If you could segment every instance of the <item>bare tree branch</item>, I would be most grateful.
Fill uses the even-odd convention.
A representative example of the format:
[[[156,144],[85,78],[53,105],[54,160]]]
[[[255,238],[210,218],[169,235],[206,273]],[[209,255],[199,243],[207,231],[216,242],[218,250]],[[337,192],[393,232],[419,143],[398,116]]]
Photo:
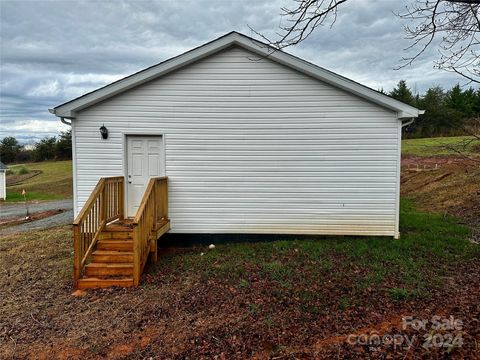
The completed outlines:
[[[463,157],[472,161],[480,163],[480,158],[477,156],[471,156],[470,153],[469,148],[480,147],[480,134],[477,129],[480,129],[480,119],[476,119],[471,126],[464,126],[462,127],[464,131],[467,135],[467,137],[456,144],[443,144],[439,147],[453,152]]]
[[[435,45],[438,49],[439,57],[435,64],[437,68],[456,73],[470,82],[480,83],[480,0],[411,0],[411,4],[406,7],[405,13],[396,15],[409,23],[404,27],[407,39],[412,42],[405,50],[419,49],[411,56],[403,58],[403,62],[397,69],[410,65],[422,55],[429,48]],[[251,30],[275,48],[280,49],[296,45],[308,38],[317,27],[326,25],[333,26],[337,18],[337,9],[348,0],[291,0],[297,5],[292,8],[282,7],[281,17],[286,19],[287,25],[279,25],[280,31],[277,35],[279,39],[273,40],[252,29]]]
[[[479,19],[480,1],[476,0],[469,1],[465,0],[419,0],[407,7],[407,11],[399,16],[406,21],[412,22],[413,26],[408,25],[404,27],[406,34],[406,38],[413,42],[407,49],[421,47],[413,56],[404,58],[404,63],[397,68],[401,68],[409,65],[422,55],[426,49],[430,47],[435,37],[438,38],[438,50],[440,57],[435,63],[435,67],[448,71],[454,72],[471,82],[480,83],[480,53],[478,47],[480,40],[480,23]]]
[[[277,49],[280,49],[295,45],[303,41],[310,36],[313,31],[319,26],[325,25],[330,20],[330,27],[336,22],[337,7],[348,0],[292,0],[298,5],[292,9],[283,7],[281,17],[287,17],[287,21],[291,24],[287,26],[280,26],[281,33],[277,33],[279,40],[272,40],[251,28],[252,31]]]

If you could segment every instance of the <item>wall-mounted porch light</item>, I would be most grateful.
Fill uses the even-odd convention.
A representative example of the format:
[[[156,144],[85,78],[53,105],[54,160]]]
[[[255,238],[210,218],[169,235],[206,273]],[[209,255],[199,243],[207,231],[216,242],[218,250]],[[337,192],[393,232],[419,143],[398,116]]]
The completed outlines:
[[[100,133],[103,139],[107,139],[108,137],[108,130],[105,126],[104,123],[100,128]]]

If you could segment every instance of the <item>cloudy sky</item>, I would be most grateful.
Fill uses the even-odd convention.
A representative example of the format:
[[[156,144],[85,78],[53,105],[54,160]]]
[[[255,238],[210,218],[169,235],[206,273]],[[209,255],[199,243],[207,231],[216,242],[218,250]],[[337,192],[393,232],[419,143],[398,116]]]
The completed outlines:
[[[282,22],[280,11],[282,6],[293,6],[293,0],[190,0],[134,1],[12,1],[0,0],[0,138],[12,135],[23,141],[31,141],[67,129],[47,109],[156,63],[193,48],[233,30],[254,36],[248,25],[271,38]],[[439,85],[447,88],[462,80],[452,74],[433,69],[436,52],[434,47],[409,68],[394,70],[406,54],[403,50],[409,43],[404,38],[402,23],[393,13],[401,11],[405,4],[397,0],[351,0],[340,7],[337,21],[332,29],[324,27],[299,46],[287,49],[288,52],[376,89],[390,90],[401,79],[406,79],[412,89],[422,92],[431,85]]]

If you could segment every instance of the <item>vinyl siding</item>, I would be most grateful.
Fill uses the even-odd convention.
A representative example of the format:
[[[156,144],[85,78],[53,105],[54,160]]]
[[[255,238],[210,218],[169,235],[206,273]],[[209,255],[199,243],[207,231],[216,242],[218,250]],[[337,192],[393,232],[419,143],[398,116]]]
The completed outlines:
[[[397,221],[399,126],[396,113],[314,79],[235,46],[168,75],[137,87],[78,113],[74,121],[76,211],[80,210],[100,177],[124,175],[124,133],[165,134],[166,174],[169,178],[169,212],[173,233],[273,233],[394,235]],[[101,140],[98,128],[103,124],[109,129],[109,140]]]
[[[6,171],[4,170],[0,170],[0,199],[6,199]]]

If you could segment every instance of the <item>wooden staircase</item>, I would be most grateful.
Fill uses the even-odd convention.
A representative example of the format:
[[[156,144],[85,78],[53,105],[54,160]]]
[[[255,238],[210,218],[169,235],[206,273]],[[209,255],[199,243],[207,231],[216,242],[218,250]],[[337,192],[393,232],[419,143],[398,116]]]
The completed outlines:
[[[100,233],[96,248],[92,253],[91,262],[86,265],[83,276],[78,282],[78,289],[93,288],[102,288],[114,286],[129,287],[134,285],[133,272],[134,265],[133,262],[133,231],[132,227],[124,223],[119,224],[115,223],[106,226],[104,230]]]
[[[74,266],[74,285],[76,289],[103,288],[114,286],[127,287],[135,286],[139,284],[141,274],[148,258],[153,262],[157,262],[157,239],[170,229],[170,222],[167,216],[167,178],[154,178],[150,181],[141,204],[135,218],[123,219],[123,178],[102,178],[74,223],[74,241],[75,253]],[[109,189],[109,185],[114,184],[113,189]]]

